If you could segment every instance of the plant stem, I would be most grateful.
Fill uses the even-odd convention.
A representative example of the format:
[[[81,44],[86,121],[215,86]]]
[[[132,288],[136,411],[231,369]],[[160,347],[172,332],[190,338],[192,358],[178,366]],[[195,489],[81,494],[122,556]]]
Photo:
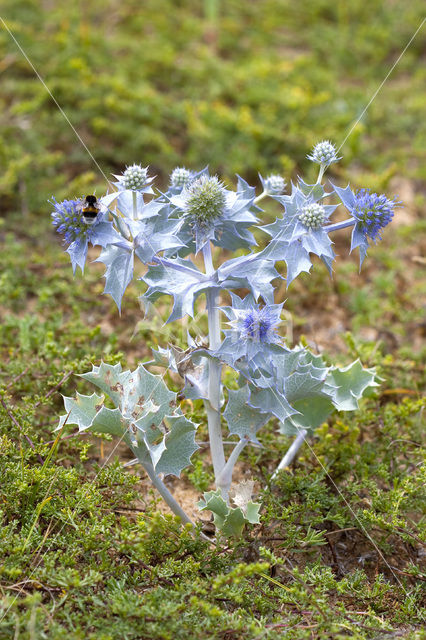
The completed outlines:
[[[151,464],[144,462],[142,465],[149,477],[152,483],[158,491],[175,515],[179,516],[183,523],[190,523],[195,526],[191,519],[189,517],[176,501],[173,496],[162,481],[155,472],[154,468]]]
[[[295,439],[273,474],[271,480],[275,479],[279,472],[281,470],[289,466],[295,458],[300,448],[305,440],[307,434],[307,430],[301,429],[299,433]]]
[[[208,399],[205,403],[208,421],[208,426],[211,454],[216,483],[225,465],[225,460],[222,436],[220,408],[221,374],[222,366],[219,362],[211,360],[208,365],[209,369],[208,394]],[[209,350],[217,350],[221,342],[220,332],[219,299],[219,289],[211,288],[206,292],[209,336]],[[211,252],[211,245],[209,243],[204,246],[203,251],[206,273],[209,277],[214,271]]]
[[[232,480],[232,476],[235,465],[241,452],[248,443],[248,439],[241,439],[235,446],[219,476],[216,483],[217,487],[221,489],[222,497],[226,500],[228,500],[228,495]]]
[[[261,194],[254,199],[253,204],[256,204],[266,197],[269,194],[265,191],[264,190]]]
[[[133,219],[136,220],[137,218],[137,192],[135,191],[132,192],[133,206]]]
[[[348,219],[343,221],[321,227],[328,233],[334,231],[335,231],[346,228],[346,227],[353,226],[356,222],[354,218],[350,218]]]
[[[320,166],[318,175],[317,180],[317,184],[320,184],[322,180],[324,173],[327,167],[325,165],[321,164]]]

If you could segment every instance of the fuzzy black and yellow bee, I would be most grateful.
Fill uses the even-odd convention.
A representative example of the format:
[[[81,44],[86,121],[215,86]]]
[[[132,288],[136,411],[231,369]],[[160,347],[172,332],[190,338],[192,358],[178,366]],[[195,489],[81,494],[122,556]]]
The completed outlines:
[[[82,202],[81,214],[84,220],[87,225],[93,225],[95,221],[100,210],[100,206],[95,195],[87,195],[83,203]]]

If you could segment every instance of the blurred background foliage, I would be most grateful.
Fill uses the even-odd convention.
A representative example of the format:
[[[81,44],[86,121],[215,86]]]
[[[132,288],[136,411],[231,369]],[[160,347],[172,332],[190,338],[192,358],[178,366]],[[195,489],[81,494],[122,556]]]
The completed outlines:
[[[150,165],[164,186],[168,172],[182,163],[193,169],[209,164],[213,171],[228,176],[237,172],[253,183],[258,172],[281,171],[287,178],[311,170],[306,154],[314,142],[328,137],[339,146],[351,127],[422,20],[425,6],[421,0],[363,1],[295,0],[225,0],[94,0],[63,3],[52,0],[3,0],[2,17],[107,176],[134,162]],[[0,30],[1,61],[0,134],[0,205],[3,215],[12,209],[24,212],[45,210],[48,196],[76,196],[96,188],[99,194],[105,190],[104,178],[3,26]],[[343,147],[344,162],[334,170],[343,181],[361,174],[364,185],[385,188],[392,177],[402,172],[414,180],[425,179],[426,126],[424,112],[426,69],[424,65],[424,37],[419,34]]]

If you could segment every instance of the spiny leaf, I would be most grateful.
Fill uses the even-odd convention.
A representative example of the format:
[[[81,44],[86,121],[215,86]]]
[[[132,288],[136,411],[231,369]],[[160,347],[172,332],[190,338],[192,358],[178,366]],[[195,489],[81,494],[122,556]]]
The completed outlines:
[[[358,408],[358,400],[362,397],[365,390],[370,387],[375,387],[379,385],[375,382],[376,373],[374,369],[369,369],[363,368],[359,359],[343,368],[333,368],[330,373],[330,379],[336,388],[331,393],[334,405],[337,409],[346,411],[353,410]]]
[[[256,436],[257,431],[271,418],[271,413],[266,413],[247,404],[250,393],[247,384],[240,389],[236,390],[228,390],[228,402],[223,415],[227,422],[230,434],[236,434],[242,439],[246,438],[253,442],[258,443]]]

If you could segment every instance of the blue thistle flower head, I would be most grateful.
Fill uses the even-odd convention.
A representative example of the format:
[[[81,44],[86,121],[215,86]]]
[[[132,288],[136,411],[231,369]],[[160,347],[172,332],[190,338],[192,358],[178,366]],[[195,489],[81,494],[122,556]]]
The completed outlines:
[[[232,336],[236,341],[245,343],[250,342],[260,345],[275,344],[281,343],[281,339],[277,332],[277,329],[281,322],[281,316],[282,304],[268,304],[262,307],[256,303],[252,295],[248,294],[242,301],[238,296],[232,295],[233,307],[223,307],[222,309],[228,318],[231,331],[225,333]]]
[[[184,187],[189,184],[193,177],[193,172],[192,172],[184,167],[176,167],[173,171],[170,176],[170,180],[172,187]]]
[[[255,307],[242,313],[238,319],[234,321],[240,336],[245,340],[250,339],[262,343],[275,343],[279,340],[276,333],[276,329],[279,323],[279,318],[277,318],[268,306],[261,308],[257,305]]]
[[[101,203],[101,209],[93,223],[89,225],[85,222],[82,213],[82,208],[83,200],[65,200],[59,203],[54,198],[49,202],[53,205],[54,209],[51,215],[52,223],[56,231],[64,236],[64,244],[68,245],[66,251],[70,256],[74,274],[77,266],[79,266],[83,272],[86,261],[89,241],[92,245],[98,245],[105,247],[109,244],[121,241],[122,237],[114,228],[112,222],[108,221],[108,216],[107,209]]]
[[[81,214],[82,200],[65,200],[59,203],[53,198],[51,202],[54,207],[54,211],[51,215],[52,219],[52,224],[57,232],[64,236],[64,243],[70,244],[79,239],[90,240],[96,226],[99,222],[98,218],[95,220],[93,225],[88,225],[84,220]]]
[[[328,140],[325,140],[318,143],[314,146],[312,151],[310,155],[306,155],[308,159],[325,167],[327,167],[341,159],[342,158],[337,156],[337,151],[334,145]]]
[[[200,225],[207,225],[209,222],[222,217],[226,207],[226,191],[223,185],[216,176],[209,176],[203,175],[187,186],[185,195],[186,199],[186,203],[185,212],[192,220]]]
[[[142,193],[153,193],[151,186],[151,184],[155,178],[148,175],[148,167],[143,167],[137,164],[134,164],[127,167],[121,176],[113,174],[117,181],[115,184],[119,192],[128,190],[130,191]]]
[[[191,180],[183,188],[179,193],[170,189],[167,195],[173,208],[173,217],[178,217],[183,220],[183,224],[180,235],[187,250],[198,252],[211,240],[215,245],[232,250],[257,244],[253,236],[247,228],[257,222],[257,218],[251,211],[255,197],[255,189],[247,184],[242,178],[238,177],[238,187],[236,192],[227,189],[217,176],[210,176],[206,168],[196,175],[191,176]]]
[[[327,219],[328,215],[324,206],[315,202],[311,202],[305,205],[304,205],[299,214],[299,219],[302,224],[308,229],[317,229],[321,228],[324,223]]]
[[[247,365],[254,364],[256,359],[256,368],[261,362],[265,363],[277,347],[282,348],[282,340],[277,330],[281,322],[281,313],[283,304],[268,304],[260,306],[252,294],[246,295],[244,299],[230,292],[232,302],[232,306],[220,307],[228,319],[229,329],[224,330],[225,337],[216,355],[233,367],[238,362],[242,366],[237,369],[241,371],[246,369]]]
[[[387,226],[392,219],[394,214],[394,207],[403,204],[394,197],[391,201],[383,194],[379,195],[375,193],[371,193],[369,189],[362,189],[356,192],[352,191],[349,185],[344,189],[332,185],[336,193],[341,201],[351,214],[354,225],[351,242],[351,251],[358,247],[360,251],[360,262],[361,266],[366,254],[370,239],[374,242],[381,237],[380,233],[383,228]]]
[[[284,193],[286,185],[286,181],[281,175],[275,174],[271,174],[264,179],[266,180],[262,180],[264,189],[268,194],[273,195],[279,195]]]
[[[375,193],[371,193],[369,189],[362,189],[354,193],[354,202],[351,209],[351,213],[357,222],[358,229],[367,236],[374,242],[378,239],[381,239],[380,231],[390,223],[394,215],[394,209],[396,205],[401,204],[396,199],[390,200],[383,194],[379,195]]]

